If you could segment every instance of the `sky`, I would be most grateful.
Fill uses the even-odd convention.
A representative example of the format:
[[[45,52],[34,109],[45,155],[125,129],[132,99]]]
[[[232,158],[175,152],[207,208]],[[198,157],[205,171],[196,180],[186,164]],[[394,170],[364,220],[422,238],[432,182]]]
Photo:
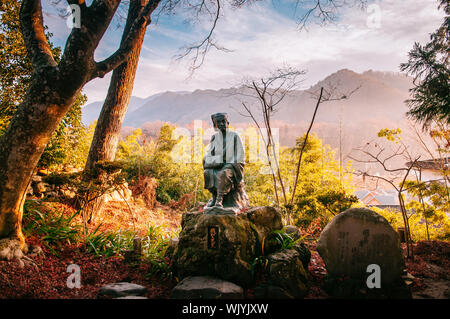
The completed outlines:
[[[132,95],[144,98],[160,92],[171,91],[193,91],[199,89],[217,89],[237,86],[245,78],[265,77],[273,70],[286,65],[307,71],[302,86],[306,88],[336,71],[345,68],[358,72],[370,70],[399,72],[399,64],[407,61],[407,54],[415,42],[426,43],[430,35],[443,21],[443,12],[437,9],[437,0],[370,0],[368,8],[362,9],[356,6],[341,8],[334,23],[322,25],[313,16],[304,29],[300,29],[298,21],[308,7],[308,0],[304,0],[306,6],[296,6],[295,0],[262,0],[237,9],[225,6],[222,10],[214,35],[215,42],[228,50],[220,51],[213,48],[207,53],[204,64],[192,74],[190,70],[190,56],[180,60],[176,56],[184,52],[184,47],[200,42],[208,33],[213,21],[209,17],[196,21],[185,21],[191,16],[183,9],[173,15],[152,16],[152,24],[148,27],[142,49]],[[63,48],[70,30],[65,19],[58,15],[52,0],[43,0],[44,21],[53,35],[52,41]],[[118,48],[125,22],[116,17],[95,52],[96,61],[105,58]],[[95,79],[85,85],[83,92],[88,96],[88,103],[105,100],[111,73],[101,79]]]

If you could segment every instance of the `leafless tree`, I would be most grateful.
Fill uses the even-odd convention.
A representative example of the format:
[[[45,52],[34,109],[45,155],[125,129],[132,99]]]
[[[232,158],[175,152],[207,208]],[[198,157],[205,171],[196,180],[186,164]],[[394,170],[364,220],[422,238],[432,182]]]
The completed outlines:
[[[289,223],[299,176],[303,153],[311,130],[315,120],[319,106],[321,103],[346,99],[359,89],[359,87],[351,91],[344,94],[340,93],[337,86],[329,83],[326,88],[322,87],[317,91],[312,91],[308,92],[312,98],[317,100],[313,115],[306,133],[304,141],[300,149],[298,161],[296,167],[295,177],[290,199],[288,197],[287,187],[281,174],[279,160],[273,135],[273,129],[271,124],[272,116],[277,112],[281,102],[288,96],[297,89],[302,81],[302,77],[307,72],[288,66],[275,70],[266,78],[261,78],[258,80],[246,80],[239,91],[238,95],[255,100],[258,107],[257,113],[248,102],[240,101],[246,113],[240,112],[236,110],[240,115],[251,119],[258,129],[261,138],[264,144],[268,163],[271,170],[275,197],[278,205],[284,209]],[[280,199],[278,193],[278,184],[280,185],[282,197],[282,205],[280,205]],[[268,133],[264,134],[263,129]]]
[[[387,175],[383,176],[379,174],[370,173],[370,169],[354,171],[354,175],[368,177],[376,180],[378,185],[378,181],[383,181],[389,184],[397,193],[405,230],[407,250],[407,256],[413,258],[412,242],[409,224],[409,219],[412,214],[408,214],[405,205],[404,193],[406,190],[404,187],[407,179],[410,175],[411,171],[421,156],[413,157],[408,150],[407,146],[403,143],[397,144],[395,148],[390,147],[388,148],[381,145],[377,141],[367,142],[365,146],[353,149],[352,154],[348,157],[356,162],[372,165],[376,165],[382,168]],[[398,167],[392,168],[391,162],[400,157],[409,162],[405,167]]]
[[[248,79],[244,81],[238,93],[239,96],[249,98],[259,106],[257,115],[255,115],[252,107],[248,102],[240,101],[246,113],[235,110],[241,115],[251,119],[258,129],[259,135],[263,141],[268,162],[272,174],[273,180],[274,192],[278,206],[280,206],[280,201],[278,193],[278,182],[280,184],[284,205],[288,203],[285,186],[281,176],[278,155],[276,152],[276,147],[271,124],[272,116],[278,111],[277,107],[290,92],[297,87],[301,81],[300,77],[304,75],[305,71],[286,66],[273,71],[268,77],[257,79]],[[265,128],[266,134],[263,131]]]
[[[362,9],[366,8],[367,4],[367,0],[296,0],[296,12],[298,7],[307,8],[306,12],[299,16],[298,21],[299,28],[302,29],[307,28],[308,22],[312,20],[319,24],[324,25],[330,23],[335,23],[338,19],[340,7],[341,8],[345,6],[350,7],[354,7],[356,6]]]

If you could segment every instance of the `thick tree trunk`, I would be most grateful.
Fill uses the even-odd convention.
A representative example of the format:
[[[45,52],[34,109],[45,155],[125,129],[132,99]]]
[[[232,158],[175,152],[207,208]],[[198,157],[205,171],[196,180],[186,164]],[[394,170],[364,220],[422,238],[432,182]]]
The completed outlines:
[[[135,43],[141,28],[150,24],[150,16],[159,4],[160,0],[149,0],[147,5],[133,23],[126,39],[115,53],[101,62],[94,61],[94,53],[121,1],[119,0],[94,1],[88,8],[84,0],[77,1],[81,11],[81,27],[72,29],[59,64],[54,60],[46,38],[43,23],[41,0],[22,0],[20,15],[22,33],[34,70],[29,90],[23,102],[19,107],[4,135],[0,139],[0,242],[11,240],[20,242],[20,249],[24,249],[25,243],[21,228],[24,198],[31,176],[52,134],[86,83],[97,77],[101,77],[122,64],[128,57],[131,46]]]
[[[49,83],[50,79],[37,78],[32,83],[28,94],[24,102],[20,105],[7,130],[0,140],[0,238],[12,238],[17,239],[24,245],[24,239],[21,229],[21,222],[25,195],[33,172],[52,134],[65,114],[73,103],[80,90],[75,91],[68,97],[63,98],[57,95],[54,89]]]
[[[146,30],[146,26],[142,25],[137,31],[136,41],[132,45],[127,61],[122,64],[117,68],[113,72],[107,96],[98,119],[88,157],[85,167],[85,171],[93,169],[98,161],[114,161],[123,121],[125,115],[128,107],[131,96],[140,53]],[[124,42],[133,22],[139,15],[149,0],[130,1],[130,5],[126,25],[122,39],[122,43]],[[100,211],[104,203],[104,195],[96,199],[89,202],[84,209],[86,215],[91,223],[96,213]]]

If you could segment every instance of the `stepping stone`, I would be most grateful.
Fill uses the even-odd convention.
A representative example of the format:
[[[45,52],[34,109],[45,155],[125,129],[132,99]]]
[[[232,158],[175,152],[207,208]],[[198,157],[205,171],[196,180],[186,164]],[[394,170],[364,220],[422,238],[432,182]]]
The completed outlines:
[[[172,290],[171,297],[173,299],[236,299],[243,298],[243,290],[239,285],[213,277],[205,276],[191,276],[184,279]]]
[[[122,297],[114,298],[115,299],[148,299],[147,297],[139,296],[124,296],[126,297]]]
[[[143,286],[131,283],[125,282],[118,283],[114,283],[106,285],[101,288],[98,293],[99,297],[117,297],[138,296],[142,296],[147,292],[147,288]]]

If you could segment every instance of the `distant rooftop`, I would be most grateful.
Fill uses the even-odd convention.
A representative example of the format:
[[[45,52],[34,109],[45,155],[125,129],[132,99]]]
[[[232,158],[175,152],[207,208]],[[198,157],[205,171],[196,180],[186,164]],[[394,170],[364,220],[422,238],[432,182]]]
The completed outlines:
[[[450,166],[450,157],[445,157],[447,158],[437,159],[432,159],[421,161],[417,161],[414,165],[413,167],[416,168],[421,169],[440,170],[444,168],[449,168]],[[406,165],[409,166],[413,163],[411,162],[407,162]]]
[[[374,191],[364,190],[359,190],[354,193],[360,200],[362,202],[368,206],[399,206],[399,203],[397,195],[395,191],[381,190]]]

